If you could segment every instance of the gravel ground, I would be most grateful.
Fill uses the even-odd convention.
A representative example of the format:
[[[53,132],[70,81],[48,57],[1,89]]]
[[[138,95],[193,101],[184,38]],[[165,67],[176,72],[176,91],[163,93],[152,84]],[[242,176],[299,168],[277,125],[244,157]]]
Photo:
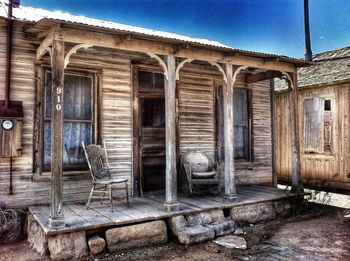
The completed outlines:
[[[305,260],[309,261],[330,260],[350,260],[350,222],[344,222],[338,218],[343,209],[325,205],[314,204],[310,204],[308,209],[289,218],[285,219],[278,219],[270,222],[244,227],[245,232],[244,237],[247,242],[248,250],[239,250],[233,251],[221,248],[212,242],[203,243],[187,247],[179,244],[173,239],[168,244],[160,246],[144,248],[116,253],[111,254],[105,253],[101,255],[88,257],[78,260],[90,261],[105,260],[103,261],[118,260],[155,260],[165,261],[174,260],[178,261],[183,260],[253,260]],[[47,257],[40,257],[36,252],[31,249],[25,240],[13,245],[0,245],[0,260],[28,261],[29,260],[51,260]]]

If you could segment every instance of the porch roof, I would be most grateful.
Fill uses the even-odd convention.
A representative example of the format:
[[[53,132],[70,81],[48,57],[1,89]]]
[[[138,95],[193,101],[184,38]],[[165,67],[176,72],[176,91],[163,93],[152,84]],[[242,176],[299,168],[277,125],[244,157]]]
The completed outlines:
[[[161,42],[168,43],[182,44],[184,45],[189,44],[194,47],[198,47],[236,55],[243,55],[248,57],[280,61],[293,64],[298,67],[305,66],[309,64],[308,62],[302,59],[292,58],[287,56],[239,49],[228,46],[216,41],[200,38],[195,38],[183,35],[168,32],[160,31],[134,26],[91,18],[83,16],[79,16],[61,12],[62,11],[53,11],[25,6],[21,6],[13,10],[13,14],[16,20],[32,23],[25,32],[36,33],[50,28],[56,24],[61,24],[81,26],[87,29],[98,29],[99,32],[113,33],[118,34],[130,34],[135,35],[142,39],[151,40],[157,40]],[[6,14],[3,9],[0,9],[0,17],[6,18]]]

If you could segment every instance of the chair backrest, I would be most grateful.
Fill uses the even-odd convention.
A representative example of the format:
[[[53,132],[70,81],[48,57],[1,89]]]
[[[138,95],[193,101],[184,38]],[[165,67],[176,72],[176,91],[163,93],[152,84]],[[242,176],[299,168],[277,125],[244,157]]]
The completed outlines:
[[[86,147],[83,141],[82,144],[85,155],[93,180],[96,180],[106,178],[111,178],[111,175],[109,169],[109,165],[107,155],[106,146],[104,142],[104,147],[103,149],[100,145],[94,144],[86,145]]]
[[[213,167],[214,163],[214,159],[209,154],[195,151],[190,151],[182,154],[181,159],[182,164],[187,163],[191,165],[191,168],[192,172],[204,172],[211,171]]]

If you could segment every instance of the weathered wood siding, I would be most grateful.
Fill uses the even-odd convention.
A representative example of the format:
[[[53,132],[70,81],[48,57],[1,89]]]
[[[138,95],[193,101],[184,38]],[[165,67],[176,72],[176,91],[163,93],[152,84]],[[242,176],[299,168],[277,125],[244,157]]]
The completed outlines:
[[[34,115],[36,84],[36,75],[34,61],[37,42],[26,39],[23,33],[22,23],[15,23],[13,45],[13,53],[11,99],[23,101],[24,113],[22,137],[22,157],[13,159],[13,195],[8,195],[9,183],[9,161],[5,158],[0,159],[0,205],[23,206],[49,202],[50,178],[50,172],[39,175],[33,173],[34,166],[33,161],[33,150],[35,146],[33,142],[34,134]],[[132,157],[132,126],[131,77],[130,60],[104,55],[83,55],[78,53],[72,56],[69,65],[75,67],[101,70],[102,79],[100,88],[101,102],[101,138],[106,140],[113,176],[129,178],[129,185],[131,189]],[[88,171],[79,171],[69,172],[64,173],[64,202],[85,201],[91,188],[91,178]],[[6,36],[6,28],[0,27],[0,61],[1,65],[5,64]],[[0,66],[0,99],[4,99],[4,66]]]
[[[9,169],[8,159],[0,158],[0,205],[15,206],[24,206],[49,202],[50,183],[50,172],[45,172],[38,176],[35,167],[35,152],[37,145],[35,139],[38,127],[35,121],[35,106],[42,101],[36,99],[37,85],[40,75],[38,70],[40,66],[34,64],[36,49],[40,43],[36,40],[27,38],[23,32],[23,24],[16,21],[14,30],[11,99],[23,101],[24,113],[22,137],[22,156],[13,159],[13,195],[8,195],[9,185]],[[98,86],[97,99],[100,106],[95,110],[100,111],[96,123],[100,138],[106,140],[113,176],[129,178],[129,186],[132,191],[132,158],[133,106],[132,93],[131,60],[115,51],[111,52],[106,49],[93,49],[80,51],[72,56],[68,67],[96,71],[96,86]],[[221,75],[215,68],[209,69],[205,66],[191,64],[184,67],[180,72],[180,80],[178,84],[178,136],[179,152],[191,149],[215,153],[217,149],[216,132],[216,88],[222,85]],[[236,162],[237,184],[248,184],[271,183],[272,179],[271,170],[271,123],[270,110],[269,81],[262,82],[246,86],[244,74],[239,74],[235,88],[245,87],[251,90],[252,116],[253,163]],[[65,171],[63,180],[64,186],[64,202],[85,201],[91,188],[91,178],[88,171]],[[4,68],[6,49],[6,28],[0,26],[0,99],[4,99]],[[139,53],[134,56],[139,57]]]
[[[178,97],[179,119],[179,147],[180,153],[190,150],[194,150],[206,152],[215,153],[216,147],[215,122],[215,87],[214,83],[215,71],[210,74],[211,71],[199,70],[197,66],[192,65],[188,65],[180,71],[180,80],[178,84]],[[216,78],[220,77],[219,73]]]
[[[217,147],[216,134],[217,136],[216,121],[216,96],[215,88],[221,88],[222,84],[221,74],[215,71],[199,69],[192,65],[187,65],[180,71],[179,94],[179,139],[180,153],[189,150],[194,150],[213,153],[216,153]],[[252,154],[253,162],[249,163],[242,161],[235,161],[236,171],[236,178],[237,184],[272,184],[271,141],[271,121],[270,98],[270,81],[264,81],[252,84],[245,84],[245,75],[242,73],[238,75],[234,88],[245,88],[249,89],[251,98],[250,103],[252,115]]]
[[[248,167],[246,170],[243,166],[237,166],[238,170],[238,179],[237,177],[238,184],[246,183],[251,184],[272,184],[272,154],[271,123],[270,82],[269,79],[265,81],[261,81],[253,84],[249,84],[248,87],[251,93],[252,130],[252,168]],[[241,85],[245,84],[243,78],[238,77],[238,82],[235,86]],[[238,169],[242,167],[242,171]]]
[[[316,88],[301,89],[299,92],[299,115],[298,115],[300,139],[301,164],[302,180],[308,184],[309,182],[332,181],[330,187],[334,188],[350,190],[350,180],[347,175],[350,171],[350,124],[349,120],[350,114],[350,83],[344,83],[339,85],[329,85]],[[332,153],[306,153],[304,146],[304,119],[303,100],[312,97],[332,98],[331,108],[332,130]],[[286,181],[291,180],[291,163],[290,129],[288,97],[288,93],[277,93],[276,98],[277,124],[277,173],[280,180]]]

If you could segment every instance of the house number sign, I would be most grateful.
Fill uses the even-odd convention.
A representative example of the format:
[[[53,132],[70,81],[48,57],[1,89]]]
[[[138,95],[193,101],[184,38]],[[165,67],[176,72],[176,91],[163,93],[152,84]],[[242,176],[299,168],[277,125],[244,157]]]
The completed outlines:
[[[59,111],[60,111],[62,107],[61,102],[62,89],[59,87],[57,87],[56,90],[57,97],[56,106],[56,110]]]

